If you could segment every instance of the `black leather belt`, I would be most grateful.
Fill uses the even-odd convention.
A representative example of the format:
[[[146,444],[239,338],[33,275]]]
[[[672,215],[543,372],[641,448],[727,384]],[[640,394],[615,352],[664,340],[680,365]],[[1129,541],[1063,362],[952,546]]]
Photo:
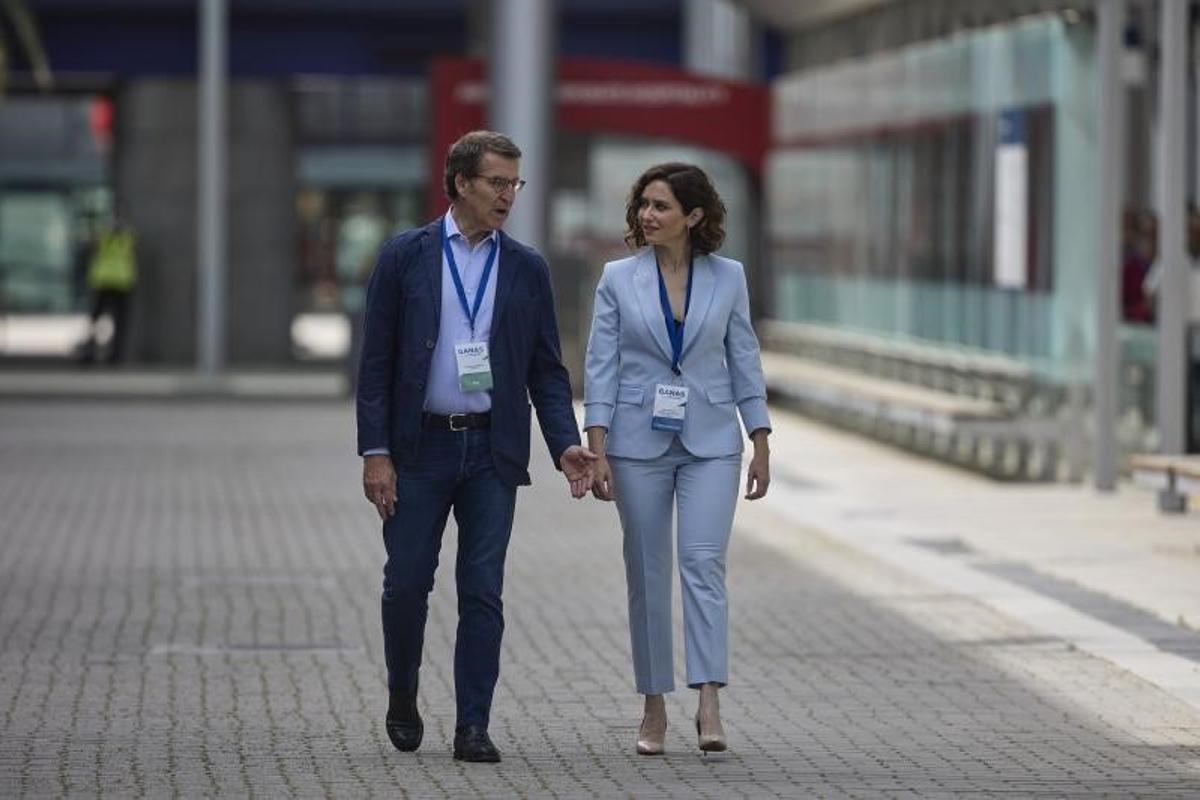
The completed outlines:
[[[451,431],[481,430],[490,428],[490,411],[481,413],[470,413],[442,415],[423,413],[423,426],[425,430]]]

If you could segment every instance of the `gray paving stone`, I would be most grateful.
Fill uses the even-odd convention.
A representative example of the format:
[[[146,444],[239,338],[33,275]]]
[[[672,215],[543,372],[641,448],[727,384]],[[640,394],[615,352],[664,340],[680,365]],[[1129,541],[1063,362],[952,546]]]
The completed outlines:
[[[689,731],[695,696],[685,689],[670,698],[668,754],[660,759],[637,758],[631,751],[640,709],[629,665],[619,533],[611,505],[572,502],[536,443],[535,488],[522,490],[506,583],[506,643],[491,732],[506,757],[499,766],[459,764],[452,759],[453,530],[449,530],[431,609],[421,702],[427,723],[426,744],[413,756],[393,751],[380,725],[385,704],[378,607],[382,547],[372,509],[361,499],[349,404],[53,403],[0,402],[0,796],[593,797],[1194,797],[1200,794],[1200,719],[1154,687],[958,596],[938,593],[796,529],[810,556],[803,562],[783,557],[746,534],[754,525],[787,524],[750,511],[740,515],[730,562],[733,677],[721,700],[732,751],[703,759]]]

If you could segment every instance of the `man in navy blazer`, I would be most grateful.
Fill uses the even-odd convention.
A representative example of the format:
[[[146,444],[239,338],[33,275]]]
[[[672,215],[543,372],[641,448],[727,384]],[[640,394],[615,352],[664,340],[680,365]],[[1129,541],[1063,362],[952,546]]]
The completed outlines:
[[[486,733],[498,670],[503,621],[501,595],[506,551],[511,532],[517,486],[528,484],[531,401],[556,467],[566,475],[573,497],[582,498],[591,482],[594,455],[580,444],[568,374],[562,363],[548,266],[540,254],[500,231],[524,182],[519,177],[520,150],[503,134],[475,130],[453,144],[446,159],[445,188],[452,205],[445,217],[393,238],[383,247],[368,287],[357,401],[358,451],[364,458],[363,490],[382,518],[386,556],[381,609],[390,699],[385,728],[396,749],[416,751],[424,734],[416,696],[427,610],[445,522],[453,510],[458,527],[456,574],[459,616],[454,662],[457,713],[454,758],[495,763],[501,756]]]

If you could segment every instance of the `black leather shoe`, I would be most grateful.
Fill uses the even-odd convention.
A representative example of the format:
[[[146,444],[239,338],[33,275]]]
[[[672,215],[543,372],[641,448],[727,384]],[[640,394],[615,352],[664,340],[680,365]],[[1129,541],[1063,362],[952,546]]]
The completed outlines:
[[[416,693],[395,692],[390,695],[389,706],[385,723],[388,736],[393,745],[400,751],[409,752],[417,750],[423,738],[423,723],[417,708]]]
[[[454,742],[454,759],[470,762],[493,763],[501,761],[501,755],[488,736],[486,729],[478,726],[468,726],[456,731]]]

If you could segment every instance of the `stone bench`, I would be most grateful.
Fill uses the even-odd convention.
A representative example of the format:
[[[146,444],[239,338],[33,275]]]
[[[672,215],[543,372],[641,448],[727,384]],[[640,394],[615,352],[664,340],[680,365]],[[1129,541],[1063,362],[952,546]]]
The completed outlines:
[[[946,393],[1002,402],[1015,411],[1030,402],[1035,386],[1031,369],[1022,363],[1001,355],[889,339],[879,336],[803,323],[763,320],[759,327],[764,348],[876,377],[937,390]]]
[[[1009,415],[1000,403],[953,394],[875,377],[784,354],[763,352],[763,363],[769,386],[789,396],[845,410],[937,431],[945,431],[956,425],[968,422],[986,422],[1007,419]]]
[[[1066,423],[1054,417],[1034,418],[1022,413],[1025,406],[1009,391],[958,393],[926,383],[920,384],[869,374],[823,361],[766,349],[762,359],[771,400],[796,406],[804,414],[1001,479],[1054,480],[1062,442],[1067,438]],[[964,380],[983,380],[975,374]],[[972,369],[964,363],[964,374]]]

